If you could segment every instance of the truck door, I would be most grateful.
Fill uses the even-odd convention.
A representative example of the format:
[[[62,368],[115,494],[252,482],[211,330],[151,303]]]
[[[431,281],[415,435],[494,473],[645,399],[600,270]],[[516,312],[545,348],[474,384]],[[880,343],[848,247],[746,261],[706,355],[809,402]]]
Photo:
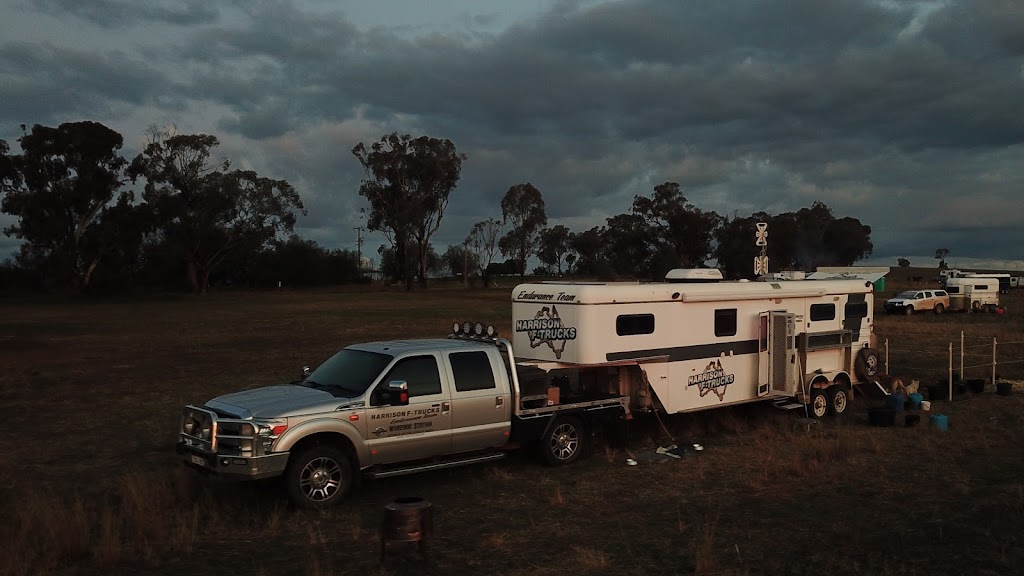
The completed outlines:
[[[451,429],[452,417],[450,391],[445,372],[440,370],[437,356],[430,354],[403,357],[395,362],[384,377],[377,384],[377,390],[386,388],[389,382],[399,380],[408,382],[409,402],[406,406],[381,405],[376,392],[370,396],[370,405],[367,409],[367,419],[368,443],[373,464],[386,464],[443,455],[451,451]]]
[[[465,452],[500,446],[507,442],[511,426],[511,393],[501,361],[497,356],[482,350],[475,351],[451,352],[446,354],[446,364],[452,383],[452,453]]]

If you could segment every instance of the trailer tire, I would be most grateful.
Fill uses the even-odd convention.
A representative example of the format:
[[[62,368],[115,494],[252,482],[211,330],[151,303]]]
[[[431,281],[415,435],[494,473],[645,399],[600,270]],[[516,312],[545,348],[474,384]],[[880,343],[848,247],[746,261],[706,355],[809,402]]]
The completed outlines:
[[[581,419],[574,416],[557,417],[546,435],[542,439],[542,454],[546,463],[552,466],[568,465],[578,460],[584,451],[586,439],[586,430]]]
[[[284,474],[284,482],[289,499],[297,507],[307,509],[324,509],[332,506],[343,500],[352,487],[353,470],[348,454],[339,447],[319,444],[309,446],[291,457]]]
[[[854,366],[856,375],[859,381],[865,382],[869,382],[874,380],[878,374],[879,362],[878,354],[873,348],[865,347],[858,352]]]
[[[829,413],[835,416],[839,416],[846,412],[849,405],[849,393],[846,387],[842,385],[834,385],[827,390],[828,398],[828,405]]]
[[[829,397],[824,390],[816,388],[812,390],[810,403],[808,407],[808,413],[811,418],[818,419],[825,417],[830,412],[830,406]]]

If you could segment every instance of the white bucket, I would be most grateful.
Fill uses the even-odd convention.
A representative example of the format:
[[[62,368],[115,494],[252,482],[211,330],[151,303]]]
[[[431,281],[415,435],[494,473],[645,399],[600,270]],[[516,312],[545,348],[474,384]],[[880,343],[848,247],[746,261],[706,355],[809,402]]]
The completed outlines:
[[[921,410],[926,412],[930,411],[931,403],[930,401],[922,401],[921,404]]]

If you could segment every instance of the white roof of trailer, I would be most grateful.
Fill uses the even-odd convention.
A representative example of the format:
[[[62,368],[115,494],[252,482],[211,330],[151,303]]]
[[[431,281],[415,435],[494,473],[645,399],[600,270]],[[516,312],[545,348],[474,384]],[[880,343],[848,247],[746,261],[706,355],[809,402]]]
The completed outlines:
[[[864,280],[804,280],[800,281],[759,282],[727,282],[694,284],[678,283],[640,283],[636,282],[594,283],[549,282],[534,284],[523,284],[516,287],[512,294],[513,302],[534,303],[552,303],[557,305],[631,303],[666,301],[694,302],[786,298],[863,293],[871,292],[872,284]]]
[[[820,270],[807,275],[807,279],[814,280],[862,280],[874,283],[887,274],[888,270],[884,272],[861,272],[839,271],[824,271]]]

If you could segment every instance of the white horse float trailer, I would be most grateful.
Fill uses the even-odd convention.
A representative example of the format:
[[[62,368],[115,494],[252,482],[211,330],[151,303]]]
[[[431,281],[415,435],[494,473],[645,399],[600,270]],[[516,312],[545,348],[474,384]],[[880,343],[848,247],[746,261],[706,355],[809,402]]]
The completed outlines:
[[[547,373],[547,385],[569,388],[597,389],[611,395],[631,396],[631,409],[682,413],[771,399],[780,407],[808,408],[813,417],[844,413],[855,385],[866,383],[874,384],[879,360],[874,348],[872,283],[861,280],[808,280],[777,282],[724,282],[717,270],[693,270],[673,270],[664,283],[591,283],[549,282],[517,285],[513,293],[513,343],[521,366],[537,367]]]

